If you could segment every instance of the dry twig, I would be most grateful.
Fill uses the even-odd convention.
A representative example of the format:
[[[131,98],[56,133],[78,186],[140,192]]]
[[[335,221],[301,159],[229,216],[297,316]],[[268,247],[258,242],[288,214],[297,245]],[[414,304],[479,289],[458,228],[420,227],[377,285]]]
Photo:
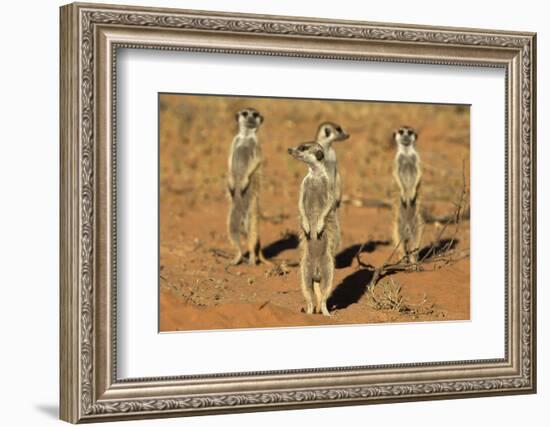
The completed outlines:
[[[218,248],[210,248],[209,251],[217,257],[219,257],[227,259],[231,259],[232,257],[228,252]]]

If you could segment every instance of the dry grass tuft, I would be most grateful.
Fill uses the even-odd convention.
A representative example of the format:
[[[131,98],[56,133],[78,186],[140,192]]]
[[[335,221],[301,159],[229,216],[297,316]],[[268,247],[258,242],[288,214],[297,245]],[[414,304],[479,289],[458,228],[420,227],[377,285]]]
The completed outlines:
[[[284,261],[274,263],[273,266],[266,270],[265,275],[266,278],[277,276],[287,276],[290,272],[291,271],[289,267],[289,266],[285,260],[282,260]]]
[[[434,313],[434,305],[425,295],[420,303],[416,304],[411,303],[403,296],[401,284],[393,279],[389,279],[377,283],[369,288],[366,294],[366,301],[368,306],[376,310],[387,310],[405,314],[418,315],[428,315]]]

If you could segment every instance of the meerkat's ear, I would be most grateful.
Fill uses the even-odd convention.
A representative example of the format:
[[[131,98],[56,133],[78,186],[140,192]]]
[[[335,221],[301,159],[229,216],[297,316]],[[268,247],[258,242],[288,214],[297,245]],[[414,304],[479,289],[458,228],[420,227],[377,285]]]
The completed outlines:
[[[397,132],[395,131],[393,131],[392,136],[392,140],[396,141],[395,140],[397,135]]]
[[[325,126],[324,132],[326,137],[329,137],[331,135],[331,131],[330,128],[326,127]]]
[[[264,121],[264,119],[263,115],[260,114],[259,116],[260,122],[261,125]]]
[[[324,152],[321,150],[317,150],[315,153],[316,158],[318,161],[322,161],[324,158]]]
[[[240,111],[239,111],[235,113],[235,119],[238,123],[239,119]]]

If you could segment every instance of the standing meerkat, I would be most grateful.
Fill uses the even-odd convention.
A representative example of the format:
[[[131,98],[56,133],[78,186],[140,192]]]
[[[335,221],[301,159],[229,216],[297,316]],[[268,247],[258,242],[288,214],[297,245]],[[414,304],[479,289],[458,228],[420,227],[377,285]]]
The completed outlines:
[[[420,207],[419,192],[422,173],[420,157],[414,146],[418,136],[411,127],[400,127],[393,135],[397,148],[394,164],[394,177],[399,187],[400,192],[398,205],[396,209],[396,217],[394,223],[394,243],[399,246],[403,256],[407,257],[408,262],[417,263],[417,252],[419,248],[422,231],[422,221],[420,213]]]
[[[228,230],[229,238],[237,252],[232,264],[242,263],[244,250],[241,244],[241,234],[246,238],[249,255],[249,264],[255,265],[258,257],[260,261],[267,262],[261,250],[258,232],[259,208],[260,175],[262,159],[261,149],[257,133],[260,126],[263,122],[263,117],[258,111],[252,108],[244,108],[236,113],[236,120],[238,124],[238,132],[234,138],[231,147],[228,162],[228,187],[231,203],[228,219]]]
[[[345,132],[341,126],[332,122],[324,122],[319,125],[316,136],[316,142],[322,146],[325,154],[325,164],[331,185],[334,192],[335,208],[335,218],[337,230],[335,237],[335,241],[334,250],[337,251],[340,246],[340,227],[338,213],[338,209],[341,203],[342,193],[340,176],[337,163],[336,151],[332,146],[333,142],[343,141],[349,138],[349,134]]]
[[[327,306],[327,301],[332,292],[334,271],[334,250],[336,227],[334,204],[334,194],[327,169],[324,163],[325,159],[325,154],[321,145],[315,142],[302,143],[297,148],[289,148],[288,152],[296,159],[305,162],[308,166],[308,172],[301,184],[299,199],[299,205],[301,233],[301,287],[306,303],[306,313],[311,314],[315,312],[330,316]],[[314,311],[313,295],[316,299]]]
[[[316,138],[316,142],[322,146],[325,154],[325,165],[330,179],[334,189],[336,208],[340,205],[342,196],[341,191],[341,182],[337,164],[336,152],[332,146],[333,142],[343,141],[349,138],[349,134],[345,132],[340,125],[330,122],[323,122],[318,128]]]

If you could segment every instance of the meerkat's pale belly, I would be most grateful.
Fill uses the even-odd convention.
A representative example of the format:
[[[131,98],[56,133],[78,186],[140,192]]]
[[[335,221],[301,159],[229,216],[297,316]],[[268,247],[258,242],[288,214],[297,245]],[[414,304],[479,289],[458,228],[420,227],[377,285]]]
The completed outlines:
[[[415,157],[411,156],[407,156],[401,155],[398,159],[398,173],[401,180],[404,186],[408,190],[412,190],[412,188],[415,184],[418,173],[417,161]]]
[[[237,178],[244,176],[246,172],[249,165],[253,159],[254,155],[254,149],[251,145],[247,144],[240,144],[235,148],[232,160],[232,171],[233,175]]]
[[[307,184],[308,191],[303,196],[303,203],[306,216],[313,228],[315,226],[327,202],[327,182],[325,181],[311,179]]]

